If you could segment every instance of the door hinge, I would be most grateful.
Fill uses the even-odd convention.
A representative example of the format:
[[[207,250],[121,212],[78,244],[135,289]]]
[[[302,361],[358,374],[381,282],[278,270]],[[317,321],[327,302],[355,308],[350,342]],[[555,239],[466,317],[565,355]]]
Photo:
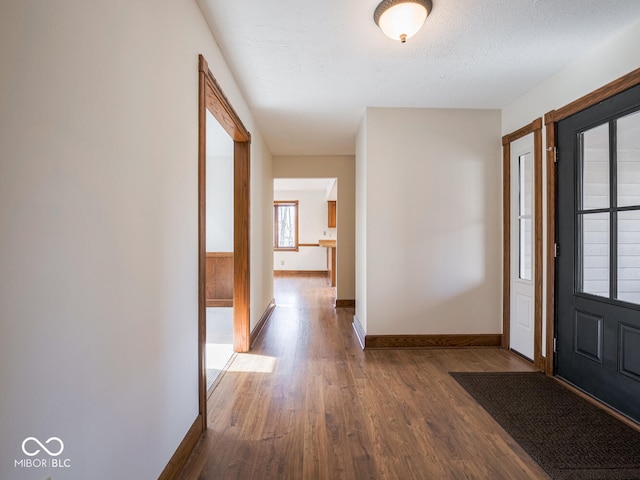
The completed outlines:
[[[559,158],[558,159],[558,154],[557,147],[553,146],[555,147],[548,147],[547,150],[549,152],[553,152],[553,155],[554,163],[557,163]]]
[[[557,353],[557,338],[554,337],[553,342],[553,352],[556,353]]]
[[[556,243],[554,243],[554,256],[555,258],[559,257],[560,252],[560,248],[558,244]]]

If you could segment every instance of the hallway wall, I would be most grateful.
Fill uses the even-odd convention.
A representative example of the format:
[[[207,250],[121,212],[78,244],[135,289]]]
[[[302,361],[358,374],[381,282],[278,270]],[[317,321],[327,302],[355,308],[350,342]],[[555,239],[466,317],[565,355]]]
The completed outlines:
[[[271,250],[261,236],[271,237],[271,158],[239,89],[194,0],[114,0],[109,2],[10,0],[0,2],[0,270],[0,432],[0,478],[6,480],[53,476],[56,480],[157,479],[198,414],[197,359],[198,284],[197,275],[198,53],[204,54],[214,75],[252,134],[252,158],[251,321],[254,326],[273,295]],[[25,457],[20,445],[29,435],[44,440],[55,435],[65,442],[61,459],[70,459],[70,467],[54,471],[14,466],[14,461]]]

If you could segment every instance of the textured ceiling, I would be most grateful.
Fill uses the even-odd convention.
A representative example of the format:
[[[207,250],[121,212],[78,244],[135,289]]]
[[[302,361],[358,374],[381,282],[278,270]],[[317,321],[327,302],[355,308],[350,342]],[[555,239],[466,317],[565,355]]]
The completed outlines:
[[[333,155],[354,153],[356,132],[367,106],[400,107],[502,108],[603,41],[640,19],[640,0],[433,0],[433,10],[422,30],[404,45],[387,38],[371,19],[379,0],[197,0],[205,17],[250,106],[272,153],[278,155]]]

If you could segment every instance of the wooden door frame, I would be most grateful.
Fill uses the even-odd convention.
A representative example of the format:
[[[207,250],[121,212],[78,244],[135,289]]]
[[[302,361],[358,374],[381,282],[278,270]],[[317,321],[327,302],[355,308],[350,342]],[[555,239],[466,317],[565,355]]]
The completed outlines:
[[[542,354],[542,281],[543,276],[542,241],[542,118],[538,118],[529,124],[513,132],[502,137],[503,155],[503,324],[502,347],[506,349],[510,349],[511,289],[510,291],[511,268],[511,143],[529,134],[533,134],[534,154],[534,267],[533,275],[534,289],[534,365],[544,371],[545,360]]]
[[[554,375],[554,346],[556,321],[555,314],[555,293],[556,283],[554,246],[557,240],[556,230],[557,188],[557,166],[556,159],[557,137],[557,123],[574,114],[586,109],[615,95],[640,84],[640,67],[627,74],[568,104],[561,108],[546,113],[544,117],[547,151],[546,165],[547,169],[547,251],[546,320],[547,329],[546,342],[546,361],[545,370],[548,375]]]
[[[198,346],[199,410],[204,431],[207,427],[206,402],[206,365],[205,361],[206,337],[206,163],[206,111],[209,110],[234,142],[234,285],[233,289],[234,327],[234,351],[239,352],[247,352],[250,347],[250,180],[250,150],[251,136],[234,110],[211,72],[203,56],[199,54],[199,95],[198,164]]]

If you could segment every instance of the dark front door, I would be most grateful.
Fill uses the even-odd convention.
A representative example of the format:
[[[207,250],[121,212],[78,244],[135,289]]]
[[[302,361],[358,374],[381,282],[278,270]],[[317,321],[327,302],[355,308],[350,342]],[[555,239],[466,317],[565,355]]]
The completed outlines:
[[[635,420],[640,422],[640,85],[558,122],[557,213],[558,248],[556,297],[557,301],[557,335],[556,374]]]

